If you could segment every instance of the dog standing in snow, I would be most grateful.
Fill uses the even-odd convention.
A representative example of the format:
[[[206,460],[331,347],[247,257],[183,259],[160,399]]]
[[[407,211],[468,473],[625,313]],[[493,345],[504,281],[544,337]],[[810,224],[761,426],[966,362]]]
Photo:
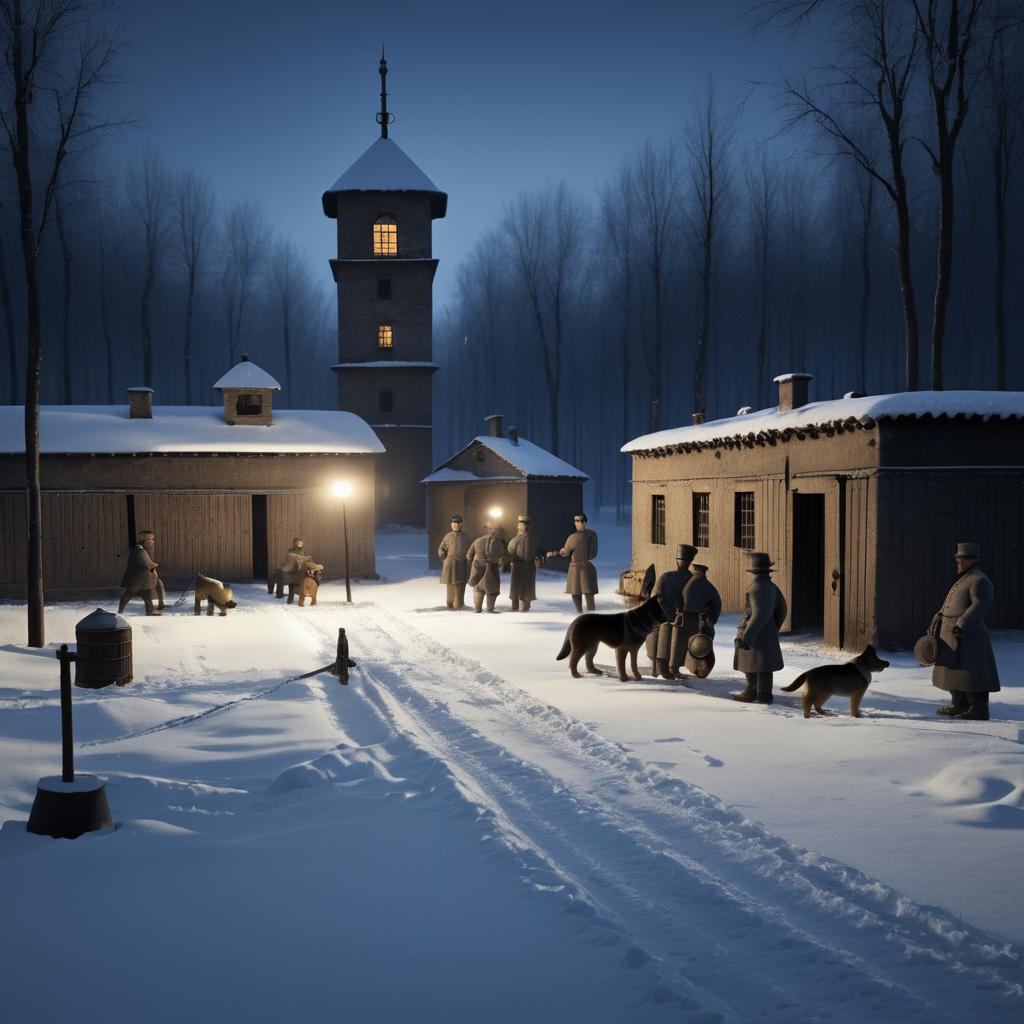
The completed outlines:
[[[305,601],[309,597],[311,606],[316,606],[317,600],[318,588],[322,578],[324,566],[308,559],[303,565],[302,569],[303,577],[298,584],[289,584],[287,603],[291,604],[297,592],[298,598],[298,605],[304,608]]]
[[[860,717],[860,703],[871,681],[872,673],[884,670],[890,664],[878,657],[874,647],[869,644],[861,654],[846,664],[821,666],[802,673],[789,686],[782,688],[784,692],[793,692],[803,686],[802,702],[804,718],[809,718],[812,706],[819,715],[830,714],[821,707],[833,695],[849,697],[851,717]]]
[[[202,603],[205,599],[208,603],[207,614],[213,616],[215,605],[219,610],[219,615],[226,616],[228,608],[236,608],[237,604],[233,599],[233,593],[231,588],[219,580],[206,576],[200,573],[197,578],[195,589],[194,614],[200,616]]]
[[[629,654],[633,678],[637,680],[642,678],[637,665],[637,652],[649,635],[668,619],[657,597],[652,597],[642,604],[625,612],[610,614],[587,612],[576,617],[568,628],[564,642],[556,660],[570,657],[570,673],[575,678],[580,678],[578,663],[583,658],[589,674],[602,675],[595,665],[593,659],[601,643],[614,649],[618,674],[621,681],[626,681],[626,655]]]

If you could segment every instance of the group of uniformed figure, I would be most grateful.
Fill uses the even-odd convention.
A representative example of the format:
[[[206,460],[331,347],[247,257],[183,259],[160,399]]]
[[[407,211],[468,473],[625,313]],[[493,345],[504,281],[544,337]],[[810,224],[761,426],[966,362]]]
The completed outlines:
[[[517,518],[516,535],[507,541],[502,526],[489,519],[485,525],[485,533],[471,542],[463,531],[463,518],[459,515],[452,516],[449,529],[439,545],[438,556],[442,561],[441,584],[446,586],[446,608],[457,610],[464,607],[466,585],[472,587],[474,612],[495,612],[495,605],[501,589],[501,572],[504,567],[511,570],[509,593],[512,611],[528,612],[536,596],[536,571],[547,558],[560,557],[569,558],[566,587],[578,612],[583,610],[584,600],[588,610],[594,610],[594,596],[598,591],[596,569],[592,561],[598,550],[597,534],[587,527],[587,516],[581,513],[574,517],[574,529],[560,549],[546,552],[532,530],[532,519],[524,514]]]

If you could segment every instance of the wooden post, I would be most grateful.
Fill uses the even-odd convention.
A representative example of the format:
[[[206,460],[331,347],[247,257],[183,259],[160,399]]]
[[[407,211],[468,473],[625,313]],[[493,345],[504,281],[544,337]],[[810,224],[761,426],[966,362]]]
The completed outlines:
[[[60,661],[60,686],[62,745],[62,781],[68,783],[75,782],[73,744],[73,733],[70,665],[75,656],[69,652],[68,646],[63,644],[56,655]]]
[[[345,628],[339,628],[337,647],[337,655],[335,665],[335,673],[341,683],[347,685],[349,680],[349,650]]]
[[[343,502],[343,525],[344,547],[345,574],[346,590],[346,599],[347,603],[352,603],[349,561],[349,550],[347,524],[347,512],[346,503]]]

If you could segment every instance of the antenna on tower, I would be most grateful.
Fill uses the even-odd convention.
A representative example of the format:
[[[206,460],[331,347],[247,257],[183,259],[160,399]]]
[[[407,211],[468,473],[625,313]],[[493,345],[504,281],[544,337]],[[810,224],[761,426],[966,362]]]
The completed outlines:
[[[379,71],[381,78],[381,110],[376,116],[377,123],[381,126],[381,139],[388,139],[388,126],[395,121],[394,115],[389,113],[387,109],[387,94],[386,83],[388,70],[383,47],[380,62]]]

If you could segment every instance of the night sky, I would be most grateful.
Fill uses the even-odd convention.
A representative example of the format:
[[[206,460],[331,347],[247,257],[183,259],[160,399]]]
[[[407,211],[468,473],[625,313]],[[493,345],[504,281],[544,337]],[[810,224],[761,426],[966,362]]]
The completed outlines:
[[[146,127],[119,137],[113,160],[130,159],[133,150],[153,147],[171,167],[190,167],[210,179],[220,203],[251,196],[264,202],[271,222],[329,282],[335,224],[323,216],[319,196],[378,136],[379,54],[383,43],[389,63],[389,107],[397,116],[390,135],[450,197],[448,217],[435,225],[435,253],[441,261],[434,293],[439,305],[450,295],[458,262],[483,230],[496,224],[506,203],[521,190],[563,178],[584,195],[606,180],[642,141],[677,132],[710,72],[723,92],[813,60],[773,32],[755,36],[736,22],[751,0],[657,0],[493,3],[465,0],[372,3],[308,0],[287,4],[267,0],[120,0],[118,19],[131,46],[120,65],[136,119]],[[764,131],[774,99],[762,91],[748,103],[745,131],[753,138]]]

